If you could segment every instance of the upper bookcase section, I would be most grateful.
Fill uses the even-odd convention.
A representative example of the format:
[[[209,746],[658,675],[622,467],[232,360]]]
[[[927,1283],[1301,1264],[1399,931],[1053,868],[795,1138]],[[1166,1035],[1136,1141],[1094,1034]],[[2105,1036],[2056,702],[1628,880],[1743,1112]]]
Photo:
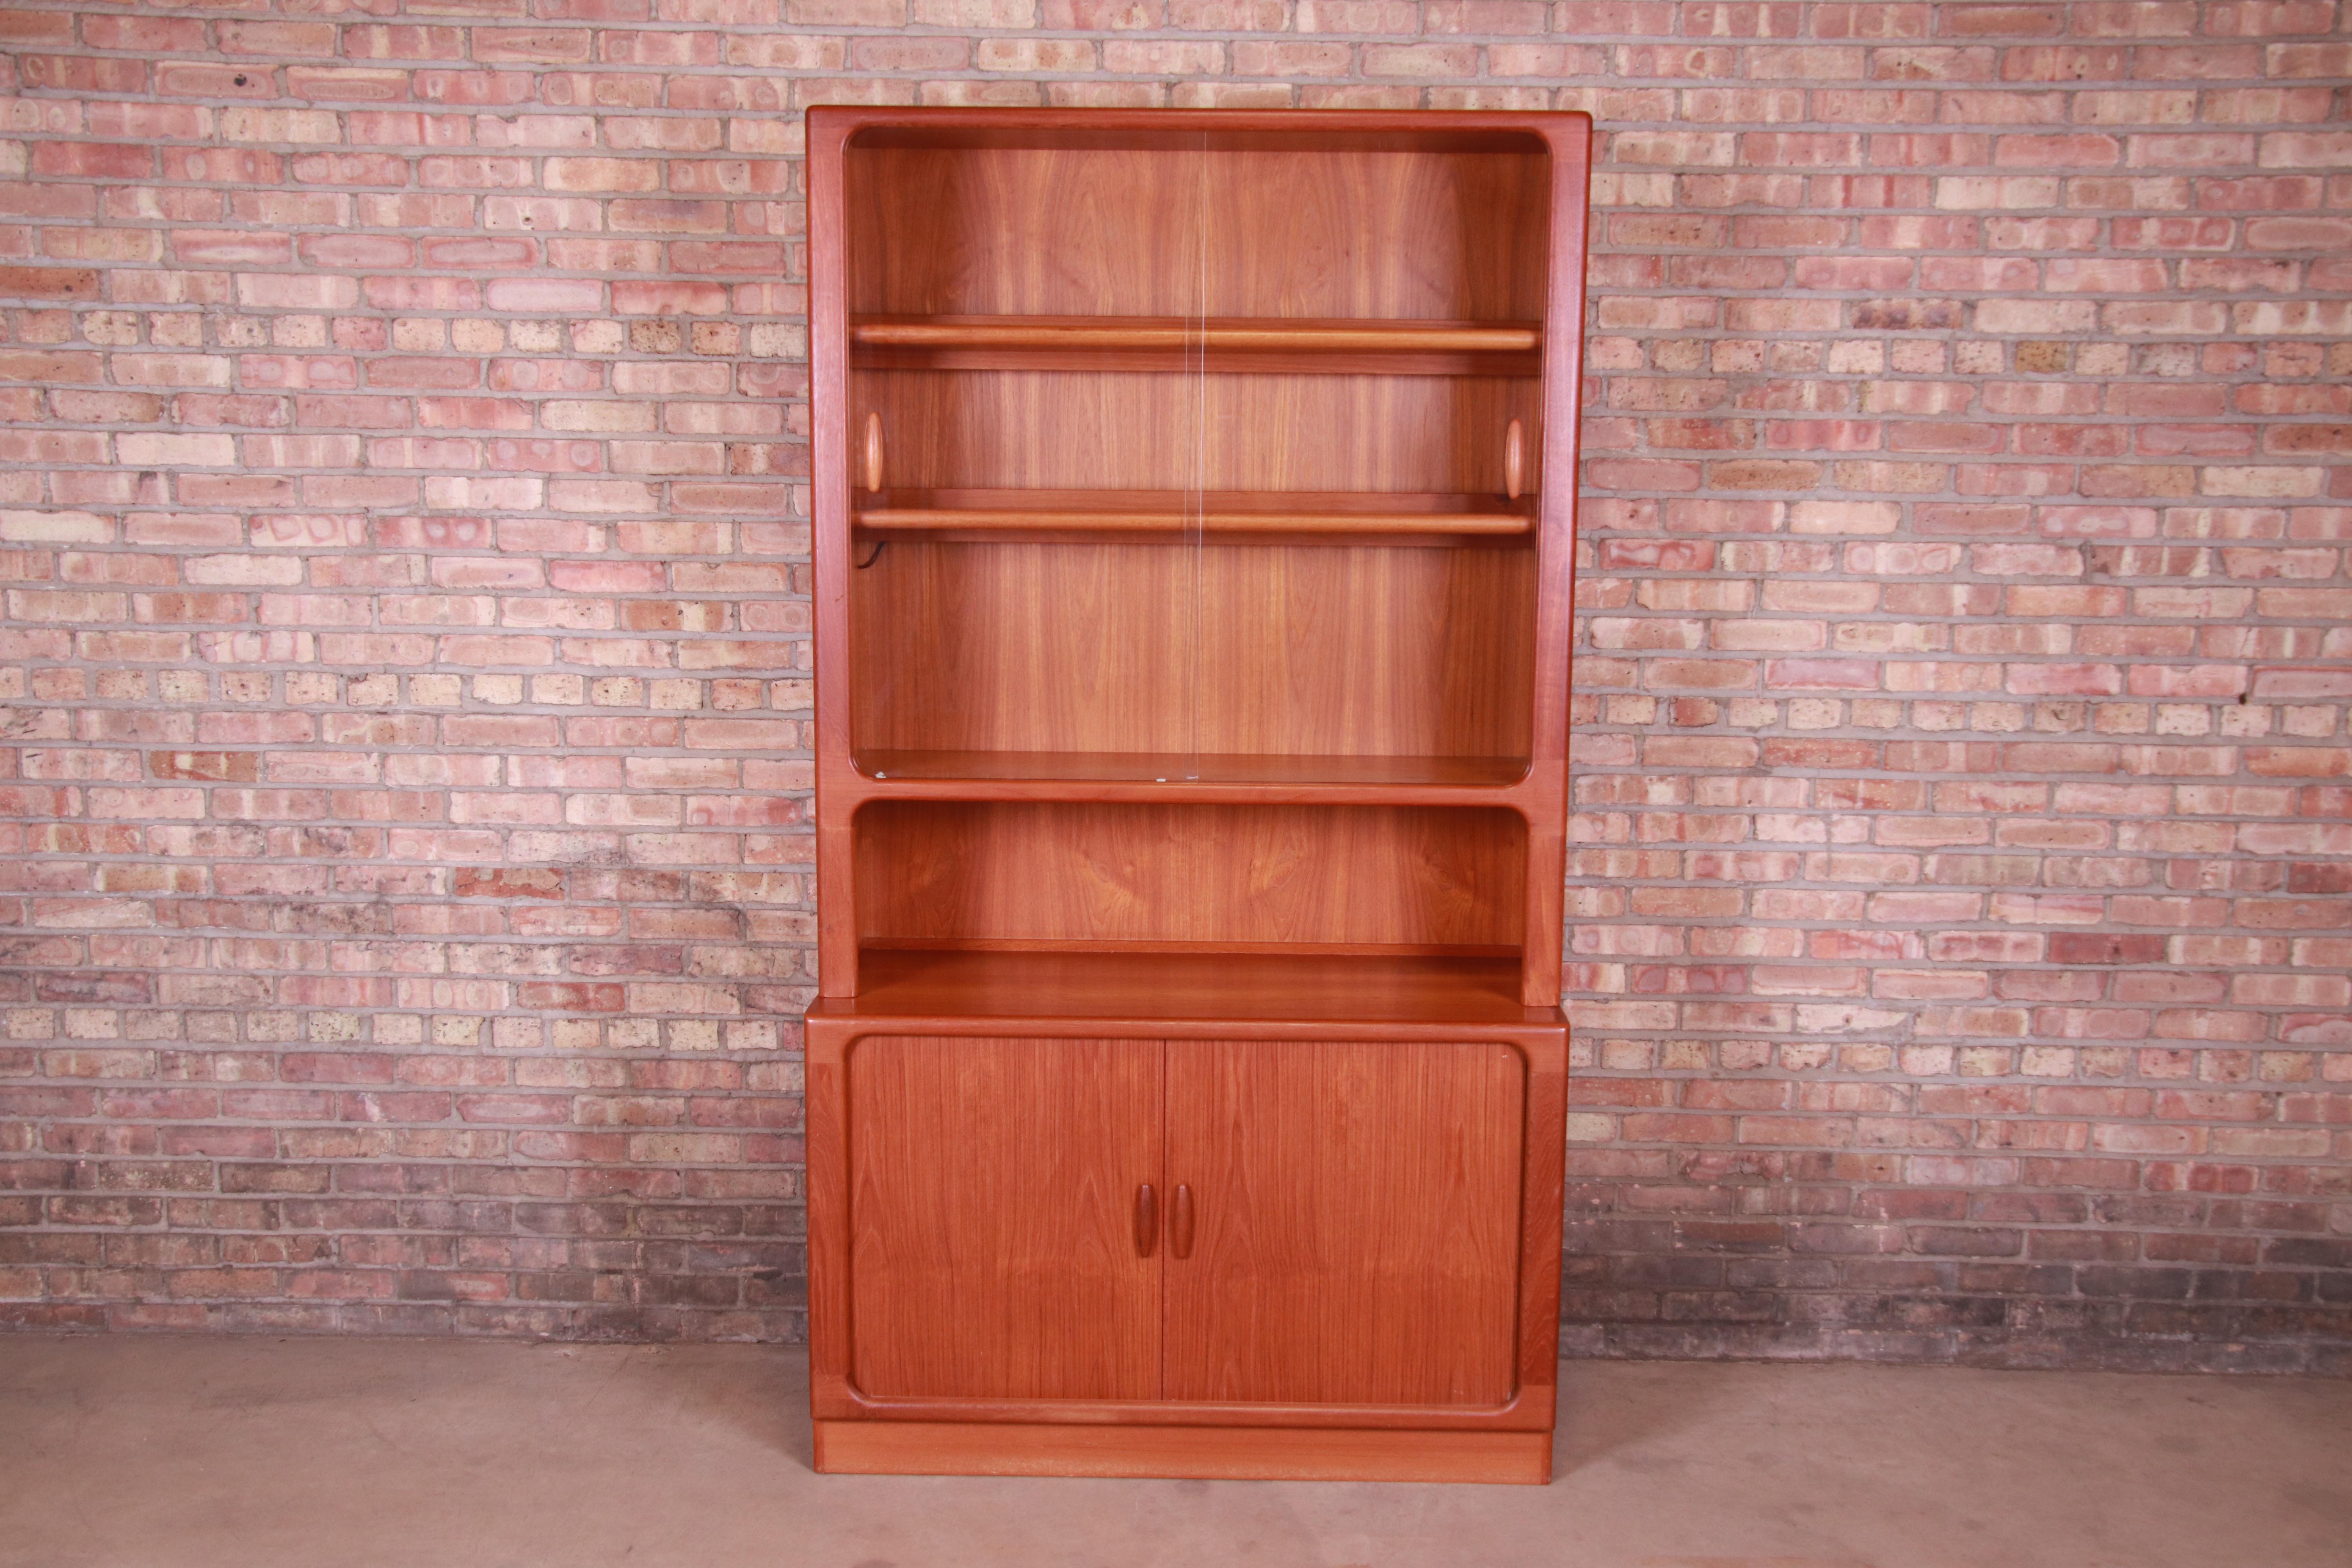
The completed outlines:
[[[890,797],[950,785],[980,795],[1034,785],[1111,797],[1113,786],[1478,794],[1549,810],[1563,732],[1589,121],[1569,114],[1007,110],[831,107],[809,115],[814,493],[821,715],[854,763],[836,784]]]

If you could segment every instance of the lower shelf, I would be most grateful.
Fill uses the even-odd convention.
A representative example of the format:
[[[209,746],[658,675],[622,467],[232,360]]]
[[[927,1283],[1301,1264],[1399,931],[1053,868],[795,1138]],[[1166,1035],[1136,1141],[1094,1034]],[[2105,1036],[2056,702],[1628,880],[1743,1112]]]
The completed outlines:
[[[1286,788],[1341,787],[1372,789],[1425,786],[1498,789],[1511,787],[1529,773],[1526,758],[1465,756],[1245,754],[919,750],[863,750],[856,758],[860,771],[872,779],[1038,784],[1158,783],[1261,785]]]
[[[1551,1479],[1551,1433],[1465,1432],[820,1420],[814,1423],[814,1468],[828,1473],[1386,1481],[1544,1485]]]

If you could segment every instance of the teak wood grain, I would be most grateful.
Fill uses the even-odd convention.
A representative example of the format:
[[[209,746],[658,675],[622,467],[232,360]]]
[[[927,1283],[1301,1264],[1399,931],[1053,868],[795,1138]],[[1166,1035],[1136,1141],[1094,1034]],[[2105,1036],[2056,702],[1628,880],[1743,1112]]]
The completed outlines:
[[[812,1373],[822,1469],[1544,1480],[1554,1399],[1567,1040],[1559,997],[1569,637],[1590,121],[1568,114],[826,109],[808,116],[820,994],[806,1022]]]
[[[1539,328],[1514,323],[1368,321],[1319,322],[1276,317],[1249,319],[985,316],[857,317],[851,330],[853,362],[860,370],[1139,372],[1163,376],[1235,374],[1427,377],[1534,377],[1541,373]]]
[[[1023,1016],[1009,995],[998,1019],[892,1013],[887,989],[870,1004],[818,1003],[807,1019],[813,1400],[818,1416],[908,1421],[1036,1422],[1204,1426],[1255,1425],[1547,1432],[1553,1410],[1560,1213],[1557,1204],[1522,1198],[1516,1256],[1497,1293],[1507,1299],[1516,1279],[1516,1387],[1502,1404],[1178,1396],[1166,1393],[1167,1355],[1160,1397],[1101,1398],[875,1394],[853,1379],[854,1316],[849,1247],[852,1177],[845,1067],[866,1040],[933,1039],[944,1049],[989,1052],[1001,1038],[1030,1047],[1065,1040],[1089,1050],[1107,1038],[1131,1039],[1145,1050],[1158,1050],[1171,1081],[1181,1075],[1180,1054],[1207,1042],[1241,1042],[1251,1054],[1243,1064],[1267,1074],[1312,1070],[1317,1051],[1360,1062],[1367,1047],[1408,1047],[1380,1084],[1391,1126],[1407,1113],[1441,1119],[1460,1094],[1415,1084],[1414,1072],[1465,1072],[1458,1082],[1494,1088],[1497,1064],[1521,1087],[1524,1193],[1557,1193],[1567,1033],[1555,1014],[1493,1006],[1489,1022],[1285,1021],[1281,1006],[1241,1023],[1206,1012],[1196,1017],[1121,1018],[1115,1004],[1088,1017]],[[1176,1105],[1163,1090],[1163,1150],[1157,1191],[1192,1188],[1194,1258],[1201,1256],[1211,1192],[1178,1175]],[[1162,1229],[1163,1344],[1176,1332],[1170,1270],[1187,1265],[1171,1258]],[[1246,1119],[1210,1117],[1202,1138],[1244,1137],[1253,1130]],[[1292,1171],[1284,1187],[1291,1201],[1311,1201],[1317,1173]],[[1214,1331],[1244,1338],[1253,1329],[1243,1315],[1211,1319]],[[1492,1048],[1507,1052],[1519,1063],[1479,1057]],[[1341,961],[1286,960],[1286,968]],[[1488,1136],[1508,1140],[1503,1118]]]
[[[1515,813],[1434,808],[1082,805],[1054,803],[875,802],[861,812],[857,893],[865,940],[893,939],[915,946],[1034,943],[1070,948],[1140,944],[1464,950],[1486,956],[1519,949],[1524,824]]]
[[[1160,1258],[1138,1253],[1133,1213],[1139,1187],[1160,1180],[1163,1053],[1158,1041],[876,1037],[860,1040],[846,1061],[853,1371],[858,1387],[876,1396],[1101,1399],[1156,1398],[1160,1391]]]
[[[1426,150],[1213,150],[1177,136],[1148,147],[853,146],[847,247],[862,262],[850,280],[849,312],[856,316],[1278,318],[1309,321],[1415,320],[1518,326],[1544,315],[1549,191],[1543,158],[1531,153]]]
[[[1204,1040],[1171,1043],[1167,1083],[1167,1184],[1192,1193],[1198,1239],[1189,1257],[1167,1263],[1166,1395],[1169,1399],[1322,1404],[1505,1405],[1515,1391],[1524,1088],[1522,1057],[1506,1045]]]
[[[1083,1028],[1087,1019],[1118,1022],[1123,1032],[1177,1029],[1195,1023],[1250,1038],[1278,1026],[1391,1026],[1422,1036],[1450,1024],[1459,1031],[1514,1031],[1559,1024],[1556,1009],[1528,1008],[1519,999],[1517,959],[1393,953],[1301,953],[1288,947],[1248,953],[1123,950],[919,948],[893,946],[869,948],[862,972],[866,984],[857,997],[818,999],[808,1016],[827,1021],[959,1019],[1000,1028],[1010,1019],[1025,1028]]]
[[[1533,376],[1285,373],[1277,359],[1258,374],[1210,373],[1187,378],[1096,365],[1031,370],[856,369],[851,377],[856,427],[878,417],[893,487],[1062,491],[1127,490],[1262,494],[1269,509],[1287,506],[1292,493],[1357,493],[1370,506],[1391,493],[1447,493],[1507,499],[1506,436],[1511,420],[1540,429],[1539,384]],[[1539,485],[1540,461],[1526,464],[1527,483]]]
[[[1223,789],[1240,788],[1266,804],[1350,804],[1332,791],[1372,793],[1391,805],[1507,805],[1465,792],[1508,792],[1523,779],[1527,764],[1518,758],[1290,753],[1065,752],[924,750],[869,751],[858,759],[870,779],[899,781],[898,797],[929,793],[908,787],[927,782],[955,786],[1027,783],[1049,793],[1077,784],[1138,784],[1178,781],[1179,798],[1213,802]]]
[[[1040,317],[926,315],[853,318],[849,341],[857,347],[1214,350],[1270,352],[1512,353],[1532,352],[1541,345],[1541,329],[1536,324],[1461,322],[1179,317],[1122,319],[1096,316]]]
[[[855,513],[855,528],[866,538],[916,534],[966,542],[1084,542],[1152,536],[1155,542],[1180,542],[1187,534],[1250,535],[1258,542],[1477,544],[1517,540],[1532,531],[1528,512],[1484,495],[1291,491],[956,489],[892,489],[874,496]]]
[[[1259,1428],[820,1420],[814,1424],[815,1468],[818,1471],[887,1474],[1389,1481],[1543,1485],[1551,1479],[1552,1443],[1550,1432],[1477,1432],[1380,1429],[1289,1430]]]
[[[1295,549],[1217,545],[1189,552],[1138,544],[950,544],[894,540],[856,576],[850,690],[856,749],[1492,758],[1527,756],[1534,620],[1525,595],[1537,563],[1527,550]]]

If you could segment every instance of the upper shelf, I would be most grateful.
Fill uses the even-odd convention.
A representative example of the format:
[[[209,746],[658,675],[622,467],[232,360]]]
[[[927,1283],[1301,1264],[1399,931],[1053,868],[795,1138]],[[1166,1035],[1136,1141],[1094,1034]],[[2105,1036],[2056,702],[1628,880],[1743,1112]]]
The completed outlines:
[[[1197,536],[1220,542],[1277,540],[1298,543],[1420,545],[1512,544],[1532,537],[1534,500],[1457,494],[1384,492],[1206,492],[1123,490],[958,489],[893,489],[860,494],[852,518],[860,537],[872,540],[908,536],[943,542],[1045,541],[1180,543]]]
[[[1311,321],[1279,319],[1231,319],[1042,317],[870,316],[853,320],[851,342],[865,347],[1015,347],[1081,350],[1111,348],[1285,350],[1360,353],[1432,351],[1462,352],[1528,352],[1540,347],[1540,327],[1532,323],[1482,323],[1404,321]]]
[[[1445,801],[1459,795],[1458,805],[1494,804],[1487,797],[1509,795],[1530,773],[1526,757],[1388,755],[1286,755],[868,749],[858,752],[855,763],[864,778],[890,786],[877,794],[940,798],[1198,800],[1219,798],[1308,800],[1344,804],[1360,797]]]
[[[1541,329],[1538,323],[1382,320],[868,315],[852,318],[849,341],[862,368],[1211,371],[1268,374],[1534,375],[1540,371]]]

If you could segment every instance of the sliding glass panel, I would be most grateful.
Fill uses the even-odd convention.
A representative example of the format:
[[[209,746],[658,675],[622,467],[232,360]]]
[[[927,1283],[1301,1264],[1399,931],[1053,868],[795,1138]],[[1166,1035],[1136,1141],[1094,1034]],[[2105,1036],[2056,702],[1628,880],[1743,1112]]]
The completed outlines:
[[[1504,136],[901,129],[853,147],[848,161],[855,564],[852,575],[853,740],[860,768],[887,777],[1505,784],[1524,772],[1529,743],[1549,167],[1538,143]]]
[[[1247,322],[1252,336],[1205,356],[1201,479],[1206,512],[1288,520],[1255,538],[1209,527],[1203,570],[1200,743],[1207,776],[1299,775],[1365,783],[1506,784],[1523,773],[1528,755],[1536,574],[1534,493],[1549,210],[1549,157],[1532,143],[1472,148],[1439,141],[1350,146],[1306,137],[1234,139],[1210,151],[1204,294],[1210,341]]]
[[[888,133],[849,153],[853,430],[871,433],[853,511],[853,741],[860,768],[895,777],[1178,780],[1192,775],[1199,661],[1202,139],[1198,132],[1124,138],[947,131]]]

